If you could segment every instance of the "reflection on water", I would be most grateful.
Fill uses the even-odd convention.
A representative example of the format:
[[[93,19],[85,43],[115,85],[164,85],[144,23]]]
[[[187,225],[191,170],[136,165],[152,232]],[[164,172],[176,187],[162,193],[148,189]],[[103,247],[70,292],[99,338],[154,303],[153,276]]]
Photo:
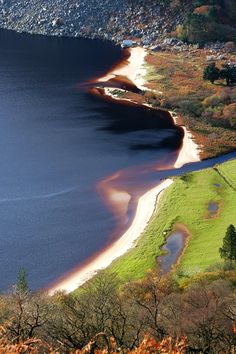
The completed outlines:
[[[160,265],[160,268],[163,273],[165,273],[169,272],[174,264],[176,263],[184,248],[185,243],[186,239],[187,236],[185,232],[180,230],[178,230],[170,234],[167,239],[165,244],[161,249],[166,253],[158,257],[158,261]]]
[[[122,54],[120,49],[105,42],[64,38],[52,38],[0,31],[0,130],[1,134],[0,145],[0,236],[0,258],[1,280],[0,290],[6,290],[14,283],[20,269],[25,268],[29,275],[29,282],[32,289],[44,287],[66,272],[81,265],[95,254],[100,252],[119,235],[114,230],[127,227],[133,215],[138,197],[166,177],[201,168],[208,167],[234,156],[234,154],[196,164],[190,164],[178,170],[172,168],[177,156],[183,137],[183,130],[174,126],[173,121],[164,114],[143,108],[101,100],[89,93],[83,83],[100,76],[107,71],[110,65],[120,59]],[[101,198],[104,194],[104,190],[112,189],[118,206],[117,210],[110,210],[111,205]],[[106,181],[106,176],[113,176],[105,186],[100,181]]]
[[[215,218],[213,217],[217,216],[219,208],[219,203],[217,202],[210,202],[208,205],[208,217],[211,218]]]
[[[105,42],[62,38],[51,38],[0,31],[0,130],[1,134],[0,145],[0,243],[1,290],[6,290],[15,282],[19,270],[23,267],[28,271],[30,286],[34,289],[46,286],[64,273],[81,264],[108,245],[118,235],[113,233],[114,228],[121,223],[122,213],[127,212],[123,203],[131,199],[128,209],[128,217],[132,216],[138,196],[151,186],[158,183],[159,177],[157,169],[163,169],[163,164],[168,167],[175,160],[178,146],[181,141],[181,132],[175,128],[170,120],[137,107],[123,106],[99,99],[88,93],[83,83],[100,76],[121,57],[122,51],[117,47]],[[115,194],[120,207],[119,213],[111,212],[97,193],[97,183],[106,177],[121,173],[121,178],[110,181],[110,188],[121,189],[122,193]],[[121,225],[125,226],[124,218]]]

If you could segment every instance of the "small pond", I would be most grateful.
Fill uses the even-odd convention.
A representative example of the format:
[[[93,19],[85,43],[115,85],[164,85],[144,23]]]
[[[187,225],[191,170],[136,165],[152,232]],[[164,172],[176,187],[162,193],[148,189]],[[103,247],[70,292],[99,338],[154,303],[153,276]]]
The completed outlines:
[[[218,212],[219,208],[219,204],[216,202],[210,202],[208,205],[208,218],[212,218],[216,216]]]
[[[177,231],[172,232],[168,238],[167,239],[165,244],[161,249],[166,252],[166,253],[158,257],[157,260],[160,266],[161,272],[166,273],[170,271],[172,266],[176,263],[184,248],[187,235],[187,233],[183,231],[179,230],[175,230]]]

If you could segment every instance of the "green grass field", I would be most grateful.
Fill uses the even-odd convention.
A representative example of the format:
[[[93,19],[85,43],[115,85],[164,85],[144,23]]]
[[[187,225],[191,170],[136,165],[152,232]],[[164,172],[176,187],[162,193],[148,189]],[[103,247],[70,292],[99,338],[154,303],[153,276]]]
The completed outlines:
[[[232,185],[236,190],[236,165],[235,160],[233,160],[221,165],[218,165],[217,167],[218,169],[226,178]]]
[[[208,267],[217,263],[222,262],[218,250],[221,245],[227,228],[231,223],[236,225],[236,191],[232,188],[236,183],[236,160],[232,160],[222,165],[218,165],[215,170],[213,168],[191,173],[175,179],[174,183],[165,191],[161,198],[161,201],[146,230],[139,240],[136,247],[132,249],[122,257],[112,263],[110,270],[117,273],[122,281],[142,278],[146,272],[154,267],[156,263],[156,257],[161,254],[160,247],[164,242],[165,238],[176,223],[182,223],[187,227],[191,234],[188,240],[188,244],[186,249],[180,260],[178,268],[185,275],[192,275],[199,271],[205,271]],[[214,202],[218,204],[219,208],[217,216],[209,218],[208,206],[209,202]]]

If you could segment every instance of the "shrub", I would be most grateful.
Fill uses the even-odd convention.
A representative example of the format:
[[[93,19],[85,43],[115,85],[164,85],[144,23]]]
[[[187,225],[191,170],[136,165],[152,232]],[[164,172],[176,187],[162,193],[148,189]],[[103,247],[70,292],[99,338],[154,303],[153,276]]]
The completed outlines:
[[[173,32],[174,36],[175,36],[181,40],[186,40],[186,33],[183,25],[178,25],[176,28],[174,34]]]
[[[213,6],[203,5],[201,6],[200,6],[194,9],[193,13],[199,15],[203,15],[208,16],[212,7]]]
[[[228,87],[231,83],[232,84],[236,83],[236,65],[224,64],[222,69],[220,71],[220,76],[221,78],[226,80],[226,83]]]
[[[217,68],[215,63],[211,63],[204,69],[203,78],[204,80],[208,80],[209,81],[213,84],[214,82],[220,78],[220,70]]]
[[[230,102],[230,98],[229,94],[223,92],[219,94],[216,94],[209,96],[204,99],[202,103],[204,107],[215,107],[221,104],[231,103]]]
[[[225,118],[229,120],[231,127],[236,128],[236,103],[231,103],[233,104],[230,104],[224,107],[223,112]]]
[[[179,103],[180,108],[184,114],[189,115],[193,117],[200,117],[203,112],[203,107],[201,103],[199,102],[195,102],[187,100],[186,100]]]
[[[236,12],[235,1],[231,0],[218,1],[214,0],[215,1],[196,1],[191,5],[195,6],[195,10],[192,6],[193,11],[189,13],[184,24],[184,34],[187,40],[191,42],[197,42],[203,45],[205,42],[218,40],[221,41],[234,41],[236,38],[235,22],[236,20]]]

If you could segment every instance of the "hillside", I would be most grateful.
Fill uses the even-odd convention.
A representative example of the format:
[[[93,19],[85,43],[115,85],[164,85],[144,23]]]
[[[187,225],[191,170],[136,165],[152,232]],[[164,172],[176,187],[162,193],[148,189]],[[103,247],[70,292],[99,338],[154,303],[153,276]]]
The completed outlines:
[[[235,203],[236,199],[236,160],[234,159],[199,171],[187,173],[171,178],[170,188],[160,195],[156,191],[153,200],[153,214],[149,222],[145,221],[143,230],[125,255],[116,259],[108,269],[101,271],[74,292],[67,295],[63,290],[49,294],[45,291],[31,291],[24,268],[19,273],[18,279],[10,291],[0,294],[0,353],[97,354],[119,353],[128,354],[168,353],[179,354],[197,353],[214,354],[236,354],[236,229]],[[110,93],[110,102],[120,99],[148,105],[145,110],[159,109],[171,112],[175,124],[182,126],[187,140],[194,140],[199,148],[199,159],[187,160],[203,168],[207,167],[200,159],[207,159],[236,150],[236,142],[236,0],[50,0],[0,0],[0,27],[34,34],[105,39],[120,44],[126,39],[130,39],[150,50],[138,47],[127,49],[127,53],[140,49],[144,53],[139,72],[133,75],[145,80],[144,85],[135,87],[133,78],[113,71],[113,82],[123,80],[126,85],[106,88],[110,73],[105,75],[107,81],[95,81],[90,85],[101,84],[95,89],[105,97]],[[130,173],[126,167],[103,179],[112,183],[105,184],[107,194],[119,203],[128,199],[126,212],[131,213],[133,198],[126,190],[116,190],[116,176],[121,177],[117,184],[123,188],[127,177],[129,187],[136,188],[134,173],[146,175],[145,183],[155,175],[165,179],[168,174],[178,174],[195,169],[189,164],[185,170],[174,170],[172,159],[168,160],[163,154],[153,169],[146,163],[139,170],[136,165]],[[87,197],[88,189],[82,188],[76,178],[75,187],[54,193],[34,197],[35,204],[42,200],[48,204],[48,197],[62,195],[77,191],[75,203],[67,205],[65,199],[57,208],[63,223],[65,214],[74,212],[76,202],[81,209],[82,221],[97,232],[101,226],[96,213],[91,213],[95,226],[87,221],[85,203],[93,203],[94,195]],[[204,79],[205,69],[213,63],[221,73],[226,65],[235,69],[235,74],[231,83],[219,74],[215,80]],[[54,249],[56,242],[47,237],[47,219],[53,211],[45,208],[42,213],[37,208],[37,217],[45,221],[43,228],[46,247]],[[70,239],[65,229],[59,230],[56,217],[53,213],[53,228],[77,251],[76,245]],[[83,179],[89,179],[86,170],[91,169],[93,174],[97,167],[81,147],[86,160]],[[44,81],[41,91],[55,104],[61,97],[51,95]],[[162,259],[175,252],[178,248],[168,270],[163,269]],[[74,125],[65,128],[76,133],[67,139],[82,141],[77,134],[81,126]],[[52,137],[59,131],[61,140],[65,135],[60,119],[60,127],[51,125]],[[87,113],[83,122],[83,140],[88,139],[87,123],[91,116]],[[164,248],[172,236],[180,232],[172,253],[171,247]],[[71,58],[73,54],[63,49],[52,58],[53,67],[62,53]],[[100,159],[103,150],[98,149],[99,172],[106,174]],[[60,153],[59,162],[71,158],[71,148],[67,154]],[[233,230],[230,245],[225,240],[229,227]],[[53,183],[56,173],[63,179],[63,165],[53,173]],[[42,263],[52,259],[38,250]],[[76,102],[70,100],[70,108],[75,104],[77,113],[80,102],[76,95]],[[53,87],[63,85],[61,70],[59,80],[53,82]],[[35,103],[29,90],[26,97],[32,107]],[[181,151],[190,149],[184,138]],[[80,200],[80,189],[86,195],[86,201]],[[61,263],[64,255],[58,252],[55,256]],[[73,213],[71,223],[78,219],[78,213]],[[43,46],[41,51],[36,52],[50,56]],[[36,100],[43,106],[44,102],[35,93]],[[39,144],[37,127],[34,144]],[[18,107],[19,103],[11,98],[11,104]],[[137,113],[134,117],[134,126],[138,126]],[[223,246],[230,255],[222,256]],[[63,106],[61,114],[69,121]],[[10,200],[13,204],[19,201],[19,196]],[[66,175],[73,174],[66,164]],[[19,216],[13,213],[16,222],[20,224]],[[79,56],[87,58],[79,47]],[[140,129],[137,134],[143,135],[147,132]],[[140,210],[145,213],[150,203]],[[14,141],[11,134],[11,143],[16,145],[18,140]],[[128,91],[129,86],[134,86],[136,90]],[[136,193],[135,197],[139,206],[140,199]],[[13,82],[10,72],[3,68]],[[96,232],[92,242],[98,241]],[[37,183],[42,178],[40,174],[36,178]],[[54,38],[56,42],[69,42]],[[137,152],[133,149],[128,158]],[[29,194],[32,183],[29,179]],[[23,197],[26,203],[31,198]],[[20,90],[26,90],[21,83]],[[141,121],[146,118],[142,112]],[[24,214],[28,220],[31,214]],[[70,193],[68,198],[75,201]],[[35,260],[34,268],[39,267]],[[131,131],[133,140],[136,135]],[[21,61],[14,58],[21,66]],[[8,238],[3,234],[3,241]],[[102,42],[98,42],[99,50]]]
[[[9,0],[3,0],[0,13],[0,27],[8,28],[16,30],[20,32],[25,31],[30,33],[34,33],[63,36],[98,38],[110,39],[119,42],[130,36],[140,38],[143,44],[149,44],[154,42],[159,37],[160,33],[172,31],[183,19],[183,12],[176,9],[171,9],[162,2],[147,2],[139,0],[135,1],[117,0],[107,0],[103,1],[95,0],[90,1],[82,0],[75,0],[71,1],[63,0],[56,1],[38,0],[29,1]]]
[[[155,44],[158,39],[171,34],[185,40],[196,42],[202,42],[215,40],[226,41],[236,38],[235,20],[236,16],[234,1],[230,0],[198,1],[174,0],[157,0],[153,1],[133,0],[106,0],[102,2],[95,0],[90,1],[82,0],[61,0],[57,1],[35,0],[31,1],[7,0],[1,0],[0,27],[26,32],[62,36],[101,38],[113,40],[118,43],[127,38],[132,38],[144,45]]]

